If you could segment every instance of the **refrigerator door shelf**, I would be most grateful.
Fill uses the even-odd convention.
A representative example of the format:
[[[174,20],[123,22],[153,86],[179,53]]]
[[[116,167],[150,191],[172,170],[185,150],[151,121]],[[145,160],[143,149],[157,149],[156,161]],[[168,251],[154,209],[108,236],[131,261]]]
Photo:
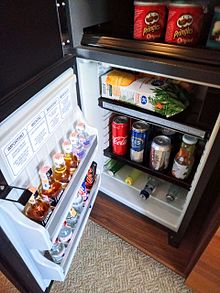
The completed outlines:
[[[55,263],[47,258],[38,250],[31,250],[31,253],[38,269],[41,274],[43,279],[47,279],[59,281],[63,281],[65,278],[68,272],[74,256],[76,252],[76,250],[81,238],[94,203],[98,192],[101,181],[100,175],[97,175],[96,181],[93,186],[88,199],[80,215],[76,228],[73,233],[73,235],[66,249],[64,257],[60,265]]]
[[[84,179],[93,160],[95,155],[98,143],[97,136],[92,136],[91,144],[80,164],[73,176],[70,182],[66,188],[62,196],[53,212],[48,221],[46,225],[46,229],[49,233],[51,241],[54,243],[64,222],[68,212],[72,206],[74,199]]]
[[[0,200],[0,219],[1,227],[9,237],[9,230],[16,239],[17,236],[18,242],[22,242],[22,247],[42,250],[50,249],[52,245],[49,235],[48,231],[44,227],[28,218],[22,213],[23,207],[21,204],[17,204],[13,202],[5,200]],[[17,247],[17,243],[13,243],[16,245]]]
[[[91,144],[87,151],[78,168],[64,192],[57,205],[50,217],[45,227],[42,226],[26,217],[22,212],[24,207],[20,204],[9,201],[4,200],[0,200],[0,218],[3,228],[6,232],[9,226],[17,232],[21,236],[24,241],[26,247],[30,249],[35,249],[44,250],[51,249],[53,243],[56,239],[61,228],[66,218],[68,212],[72,206],[75,197],[83,181],[92,162],[96,152],[98,142],[96,134],[91,137]]]

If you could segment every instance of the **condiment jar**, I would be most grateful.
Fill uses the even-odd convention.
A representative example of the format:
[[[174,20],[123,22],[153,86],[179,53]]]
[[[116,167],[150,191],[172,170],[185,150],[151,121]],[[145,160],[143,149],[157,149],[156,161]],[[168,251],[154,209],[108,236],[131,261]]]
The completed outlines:
[[[182,143],[179,151],[176,155],[174,161],[172,169],[172,175],[177,178],[180,179],[186,179],[189,175],[191,171],[192,167],[194,163],[194,155],[195,145],[197,142],[197,138],[194,137],[189,135],[183,135],[182,139]]]

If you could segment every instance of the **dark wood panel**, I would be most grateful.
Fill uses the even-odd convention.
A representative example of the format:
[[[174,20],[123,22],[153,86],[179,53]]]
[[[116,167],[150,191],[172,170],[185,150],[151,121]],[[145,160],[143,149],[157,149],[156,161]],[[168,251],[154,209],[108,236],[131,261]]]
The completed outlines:
[[[185,277],[185,269],[194,250],[196,234],[196,222],[193,227],[193,232],[191,228],[178,248],[173,247],[168,244],[167,230],[143,216],[100,192],[99,193],[91,214],[91,219],[95,222],[101,225],[110,231],[142,251],[146,254],[151,256],[179,274]]]

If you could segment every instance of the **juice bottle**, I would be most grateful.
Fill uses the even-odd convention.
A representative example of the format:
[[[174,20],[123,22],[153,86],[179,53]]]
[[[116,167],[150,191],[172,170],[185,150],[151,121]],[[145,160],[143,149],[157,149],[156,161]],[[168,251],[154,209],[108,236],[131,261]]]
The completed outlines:
[[[55,153],[53,156],[53,164],[54,162],[53,171],[53,177],[55,181],[60,183],[62,187],[63,190],[67,185],[70,180],[71,176],[68,170],[67,169],[64,159],[64,155],[61,153]]]
[[[180,179],[186,179],[189,175],[191,171],[194,161],[194,155],[195,145],[197,142],[197,138],[187,135],[183,135],[182,139],[182,143],[179,151],[176,155],[174,161],[172,169],[172,175],[177,178]]]
[[[41,184],[38,190],[41,196],[41,197],[46,198],[44,197],[48,198],[51,203],[51,205],[56,205],[62,193],[62,187],[60,182],[55,181],[52,175],[52,170],[50,166],[44,166],[40,168],[39,173],[41,181]]]
[[[70,141],[68,140],[64,140],[63,145],[62,143],[62,147],[64,154],[64,159],[67,169],[72,176],[78,166],[78,160],[76,155],[72,153],[72,146]]]

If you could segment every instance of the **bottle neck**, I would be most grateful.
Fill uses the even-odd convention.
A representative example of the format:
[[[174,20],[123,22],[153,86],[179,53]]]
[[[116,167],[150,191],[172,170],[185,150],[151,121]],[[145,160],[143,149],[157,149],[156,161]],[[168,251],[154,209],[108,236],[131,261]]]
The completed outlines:
[[[62,173],[66,171],[66,167],[67,166],[63,165],[58,166],[58,164],[55,168],[55,171],[58,173]]]
[[[194,143],[193,145],[187,144],[184,142],[182,142],[181,147],[179,152],[178,157],[182,157],[186,159],[188,159],[192,158],[194,153],[195,147]]]

